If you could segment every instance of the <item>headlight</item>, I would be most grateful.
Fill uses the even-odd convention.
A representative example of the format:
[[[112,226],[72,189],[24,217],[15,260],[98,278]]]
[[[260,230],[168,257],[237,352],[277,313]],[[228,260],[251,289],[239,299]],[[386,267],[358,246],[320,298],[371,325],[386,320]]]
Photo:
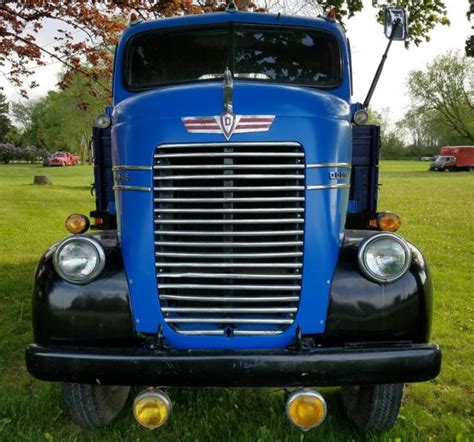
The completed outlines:
[[[398,236],[390,233],[384,233],[369,237],[368,239],[362,242],[359,249],[358,258],[360,268],[366,277],[380,283],[387,283],[395,281],[403,275],[409,267],[411,262],[411,250],[406,242]]]
[[[105,254],[101,245],[95,240],[89,237],[83,236],[76,236],[64,240],[59,246],[54,255],[54,266],[58,274],[66,281],[76,284],[85,284],[91,281],[103,271],[105,264]]]

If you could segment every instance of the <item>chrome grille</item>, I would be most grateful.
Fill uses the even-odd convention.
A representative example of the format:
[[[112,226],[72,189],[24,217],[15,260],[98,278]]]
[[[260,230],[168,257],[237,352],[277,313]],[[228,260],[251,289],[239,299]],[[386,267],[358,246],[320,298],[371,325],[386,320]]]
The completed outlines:
[[[301,287],[301,274],[303,253],[305,156],[298,143],[227,143],[222,144],[180,144],[159,146],[154,156],[154,215],[156,264],[161,310],[166,322],[180,333],[190,335],[263,335],[280,333],[293,322],[297,312]]]

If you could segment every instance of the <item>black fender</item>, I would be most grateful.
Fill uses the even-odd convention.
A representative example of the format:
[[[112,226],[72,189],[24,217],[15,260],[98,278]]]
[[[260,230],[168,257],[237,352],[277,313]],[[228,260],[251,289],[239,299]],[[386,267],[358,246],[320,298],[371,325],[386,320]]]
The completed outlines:
[[[104,231],[93,235],[103,246],[106,257],[106,264],[103,272],[93,281],[85,285],[76,285],[63,280],[56,272],[53,265],[53,256],[60,242],[54,245],[44,253],[40,260],[35,273],[32,306],[33,331],[35,344],[82,344],[86,343],[97,346],[114,344],[122,346],[136,339],[131,311],[129,291],[116,231]]]
[[[410,268],[400,279],[388,284],[380,284],[367,279],[360,271],[357,256],[359,245],[366,237],[378,234],[372,231],[349,231],[345,231],[345,238],[332,282],[325,333],[323,339],[326,343],[341,344],[366,342],[397,341],[407,341],[415,343],[427,343],[430,339],[432,308],[432,284],[428,266],[422,254],[416,247],[409,243],[412,253],[412,262]]]

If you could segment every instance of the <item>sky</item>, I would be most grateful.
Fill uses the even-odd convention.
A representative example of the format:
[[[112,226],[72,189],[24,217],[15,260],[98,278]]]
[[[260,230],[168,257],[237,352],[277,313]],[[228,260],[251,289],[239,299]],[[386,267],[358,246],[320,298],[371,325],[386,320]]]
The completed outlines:
[[[386,116],[389,122],[393,124],[402,117],[409,105],[409,99],[405,92],[407,75],[411,70],[422,69],[439,54],[449,50],[456,50],[463,53],[466,38],[472,33],[471,27],[465,15],[469,8],[469,0],[445,0],[451,25],[450,27],[438,25],[431,33],[431,41],[422,43],[419,47],[413,45],[407,50],[402,42],[394,42],[391,49],[381,78],[372,100],[371,108],[377,110],[388,109]],[[364,0],[365,9],[346,22],[347,34],[351,42],[352,50],[354,86],[353,102],[363,101],[366,95],[388,41],[385,37],[383,31],[383,26],[376,22],[376,10],[370,7],[371,0]],[[49,65],[36,68],[33,78],[40,86],[30,91],[30,98],[34,99],[42,96],[55,87],[56,79],[62,65],[52,60]],[[54,43],[53,39],[55,28],[53,23],[47,22],[39,40],[41,44],[49,47]],[[4,86],[4,91],[9,101],[20,101],[19,93],[0,75],[0,86]]]
[[[418,47],[411,45],[409,49],[405,49],[403,42],[393,42],[381,77],[371,103],[371,108],[380,110],[386,108],[390,108],[389,121],[393,123],[402,117],[410,103],[409,98],[406,94],[406,79],[410,71],[423,69],[438,55],[450,50],[456,50],[464,54],[465,41],[472,32],[471,28],[466,16],[469,6],[469,0],[445,0],[451,26],[438,26],[430,33],[431,41],[422,43]],[[352,51],[354,86],[354,93],[353,100],[363,102],[388,41],[383,32],[383,26],[377,23],[374,10],[368,7],[347,22],[347,34],[351,42]],[[365,0],[364,4],[371,3]]]

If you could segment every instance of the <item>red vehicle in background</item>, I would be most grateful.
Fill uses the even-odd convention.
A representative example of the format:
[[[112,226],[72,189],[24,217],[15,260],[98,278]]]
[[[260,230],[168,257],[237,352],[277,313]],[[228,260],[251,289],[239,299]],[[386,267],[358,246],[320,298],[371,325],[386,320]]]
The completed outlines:
[[[474,166],[474,146],[449,146],[445,147],[442,147],[439,156],[435,157],[435,161],[430,164],[430,170],[441,171],[450,171],[471,170]]]
[[[70,153],[65,151],[59,151],[54,153],[49,157],[44,159],[43,166],[62,166],[60,167],[78,165],[80,160],[79,156]]]

